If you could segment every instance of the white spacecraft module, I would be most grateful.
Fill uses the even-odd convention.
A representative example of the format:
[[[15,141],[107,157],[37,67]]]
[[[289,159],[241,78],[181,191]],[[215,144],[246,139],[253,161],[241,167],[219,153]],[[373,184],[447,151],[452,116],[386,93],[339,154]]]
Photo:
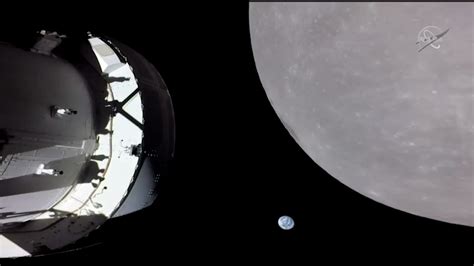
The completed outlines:
[[[102,36],[94,36],[90,33],[78,36],[65,36],[54,32],[40,31],[37,40],[29,44],[13,40],[1,40],[0,45],[0,197],[0,258],[30,256],[50,253],[74,243],[102,225],[106,220],[142,209],[151,205],[157,196],[157,183],[161,174],[165,172],[174,152],[175,129],[173,107],[167,87],[155,67],[134,50],[119,42]]]

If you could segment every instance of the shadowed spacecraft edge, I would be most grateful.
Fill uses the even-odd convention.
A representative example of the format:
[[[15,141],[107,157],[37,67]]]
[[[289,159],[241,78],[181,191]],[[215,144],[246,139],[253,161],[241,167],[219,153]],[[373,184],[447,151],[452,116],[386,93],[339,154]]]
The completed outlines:
[[[150,206],[157,196],[157,183],[161,175],[166,173],[168,164],[174,153],[175,126],[172,102],[166,86],[157,70],[140,54],[118,41],[89,33],[70,36],[42,30],[31,43],[20,40],[1,40],[0,45],[0,65],[1,99],[7,99],[0,106],[0,258],[30,256],[50,253],[74,243],[102,225],[106,220],[131,213]]]

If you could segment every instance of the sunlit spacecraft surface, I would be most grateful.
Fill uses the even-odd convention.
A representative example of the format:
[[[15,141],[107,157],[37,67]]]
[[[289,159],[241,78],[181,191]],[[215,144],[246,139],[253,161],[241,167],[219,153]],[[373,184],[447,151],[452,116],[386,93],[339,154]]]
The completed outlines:
[[[1,40],[0,47],[0,258],[31,256],[47,254],[71,245],[90,234],[107,220],[134,212],[151,205],[157,196],[157,183],[161,175],[165,172],[174,152],[175,129],[173,108],[168,90],[158,71],[140,54],[118,41],[88,33],[71,36],[42,30],[31,43],[24,40]]]

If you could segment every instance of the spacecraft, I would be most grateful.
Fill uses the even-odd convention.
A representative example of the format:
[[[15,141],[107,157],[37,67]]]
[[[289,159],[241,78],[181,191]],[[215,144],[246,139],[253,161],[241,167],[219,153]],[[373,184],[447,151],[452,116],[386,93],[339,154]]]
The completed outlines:
[[[129,214],[150,206],[156,198],[158,180],[167,170],[174,153],[175,127],[171,97],[163,80],[154,66],[136,51],[116,40],[89,32],[62,35],[56,32],[42,30],[31,34],[31,38],[8,38],[0,40],[0,258],[31,256],[47,254],[70,246],[100,227],[109,219]]]

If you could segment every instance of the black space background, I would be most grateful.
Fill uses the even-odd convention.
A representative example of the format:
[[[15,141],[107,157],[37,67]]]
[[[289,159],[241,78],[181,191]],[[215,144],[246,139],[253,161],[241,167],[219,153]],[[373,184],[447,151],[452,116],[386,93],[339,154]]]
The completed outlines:
[[[48,27],[64,31],[89,30],[115,38],[140,52],[156,66],[168,86],[174,103],[177,129],[176,156],[169,175],[160,179],[160,194],[153,207],[106,224],[80,245],[98,244],[86,249],[30,259],[15,259],[14,263],[33,264],[97,258],[101,260],[138,259],[159,264],[169,259],[173,261],[227,258],[224,263],[240,258],[251,258],[256,255],[268,260],[283,257],[303,258],[317,260],[332,253],[334,258],[352,258],[354,254],[371,257],[382,252],[387,258],[413,255],[429,258],[447,257],[454,259],[472,255],[473,228],[444,223],[407,214],[379,204],[354,192],[323,171],[302,151],[283,126],[268,101],[257,74],[251,49],[247,2],[239,5],[190,3],[161,4],[157,2],[146,6],[117,4],[112,9],[98,8],[92,4],[85,9],[63,2],[63,6],[49,10],[43,8],[29,15],[16,9],[2,14],[2,28],[18,30]],[[278,217],[285,214],[294,217],[297,226],[291,231],[282,231],[277,224]],[[116,22],[110,22],[99,16],[111,11]]]

